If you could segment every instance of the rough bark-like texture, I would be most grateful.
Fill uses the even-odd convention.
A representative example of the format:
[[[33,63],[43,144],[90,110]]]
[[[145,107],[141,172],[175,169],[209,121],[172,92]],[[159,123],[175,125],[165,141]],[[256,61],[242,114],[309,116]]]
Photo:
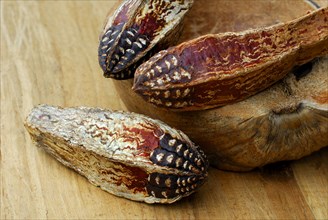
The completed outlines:
[[[316,62],[311,73],[302,77],[297,74],[290,73],[285,79],[266,90],[241,102],[210,110],[190,112],[173,112],[147,104],[141,105],[142,101],[135,95],[131,97],[132,92],[130,89],[130,97],[121,93],[128,109],[138,112],[142,112],[152,117],[160,119],[177,128],[182,130],[198,144],[202,147],[209,157],[211,164],[221,169],[240,171],[245,171],[277,161],[298,159],[328,145],[328,76],[328,58],[323,58]],[[132,81],[120,85],[119,91],[128,91]]]
[[[132,78],[136,67],[149,56],[148,51],[154,52],[168,43],[172,44],[178,40],[177,36],[181,30],[181,22],[184,16],[192,6],[194,0],[176,0],[172,1],[166,0],[128,0],[123,3],[114,14],[108,17],[103,31],[100,37],[99,49],[98,50],[99,63],[104,72],[104,76],[116,79],[123,79]],[[158,49],[152,50],[154,47]]]
[[[132,80],[114,83],[124,103],[129,110],[146,114],[154,118],[160,119],[173,126],[182,130],[209,154],[211,164],[221,169],[240,171],[250,170],[259,166],[281,160],[293,160],[309,154],[328,145],[327,117],[328,107],[328,91],[327,87],[328,58],[317,60],[307,75],[299,71],[292,72],[285,78],[266,90],[245,100],[235,104],[203,111],[189,112],[173,112],[162,108],[158,108],[145,101],[131,90]],[[211,33],[243,31],[247,29],[263,27],[283,22],[287,22],[300,16],[306,12],[308,8],[300,8],[296,11],[288,7],[289,1],[276,3],[269,1],[263,2],[253,1],[251,5],[230,1],[211,1],[208,6],[204,1],[197,1],[187,17],[185,27],[181,41],[189,40],[198,36]],[[242,13],[231,13],[232,8]],[[285,13],[275,13],[284,10]],[[225,8],[230,8],[227,13]]]
[[[316,57],[328,54],[328,7],[314,12],[296,20],[266,28],[262,28],[236,33],[210,34],[181,44],[160,52],[139,67],[136,72],[133,89],[148,101],[158,106],[184,111],[207,109],[234,103],[244,99],[261,91],[286,76],[293,66],[302,65]]]
[[[208,164],[203,152],[190,141],[182,132],[172,129],[163,123],[138,114],[108,111],[90,108],[69,108],[63,109],[51,106],[42,105],[33,109],[26,121],[26,126],[36,144],[44,149],[62,163],[78,172],[87,178],[90,182],[115,195],[134,200],[150,203],[171,203],[191,194],[205,182]]]

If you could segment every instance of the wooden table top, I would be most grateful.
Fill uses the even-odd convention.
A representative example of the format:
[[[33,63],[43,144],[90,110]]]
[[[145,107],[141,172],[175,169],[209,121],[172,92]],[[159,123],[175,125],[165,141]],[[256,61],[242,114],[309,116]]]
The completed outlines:
[[[110,80],[103,78],[97,59],[98,36],[107,13],[118,1],[1,1],[1,185],[0,219],[38,219],[42,218],[71,219],[76,218],[91,219],[112,218],[116,219],[157,218],[178,218],[205,219],[209,218],[230,219],[328,219],[328,147],[300,160],[291,162],[283,162],[245,173],[236,173],[210,169],[208,182],[195,194],[172,205],[148,205],[116,197],[92,185],[83,177],[62,165],[32,143],[23,125],[23,121],[33,106],[42,103],[64,106],[91,106],[115,109],[125,109]],[[324,0],[319,2],[328,3]]]

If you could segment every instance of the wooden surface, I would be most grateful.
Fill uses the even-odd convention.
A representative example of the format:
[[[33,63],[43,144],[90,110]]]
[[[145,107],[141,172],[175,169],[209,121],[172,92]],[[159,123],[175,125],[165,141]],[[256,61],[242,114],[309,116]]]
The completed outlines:
[[[328,148],[324,149],[298,161],[279,163],[246,173],[227,172],[211,169],[208,182],[196,194],[173,205],[149,205],[130,201],[116,197],[88,183],[86,179],[59,163],[44,152],[33,145],[23,126],[23,121],[32,107],[40,103],[68,106],[84,105],[115,109],[125,109],[110,81],[104,79],[97,61],[97,47],[98,37],[107,11],[115,5],[117,1],[1,1],[1,173],[1,188],[0,219],[32,219],[41,218],[72,219],[80,218],[89,219],[112,218],[118,219],[155,218],[183,218],[202,219],[206,218],[239,219],[328,219]]]

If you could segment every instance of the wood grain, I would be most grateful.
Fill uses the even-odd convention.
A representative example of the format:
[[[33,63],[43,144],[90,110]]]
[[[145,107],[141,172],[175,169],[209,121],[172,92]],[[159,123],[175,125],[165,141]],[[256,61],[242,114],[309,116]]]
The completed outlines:
[[[60,164],[44,152],[33,145],[23,126],[23,121],[32,107],[40,103],[68,106],[84,105],[115,109],[124,109],[111,81],[104,79],[97,61],[97,51],[98,37],[106,14],[118,1],[1,1],[1,172],[1,198],[0,219],[38,219],[43,218],[70,219],[74,218],[93,219],[116,218],[114,219],[161,218],[207,219],[211,218],[228,219],[328,219],[328,148],[324,149],[298,161],[275,164],[247,173],[239,173],[227,172],[211,169],[208,182],[193,196],[170,206],[160,205],[152,206],[115,197],[88,183],[86,179]]]

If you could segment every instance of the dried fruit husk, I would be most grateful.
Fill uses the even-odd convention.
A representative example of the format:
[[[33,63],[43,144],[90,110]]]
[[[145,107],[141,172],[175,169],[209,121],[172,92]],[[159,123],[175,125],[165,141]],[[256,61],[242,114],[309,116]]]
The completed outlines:
[[[140,66],[135,72],[133,90],[149,102],[160,107],[168,108],[178,111],[191,111],[208,109],[235,103],[245,99],[269,87],[287,75],[294,66],[302,65],[317,57],[328,55],[328,7],[313,12],[291,21],[263,28],[254,29],[241,32],[230,32],[215,34],[208,34],[161,51]]]
[[[76,171],[87,178],[90,182],[115,195],[129,199],[149,203],[172,203],[195,192],[204,182],[207,176],[208,162],[202,150],[191,142],[187,136],[180,131],[171,128],[164,123],[139,114],[85,107],[65,108],[45,105],[41,105],[34,108],[26,119],[25,125],[33,141],[60,162]]]
[[[116,88],[127,108],[132,111],[143,113],[155,118],[161,119],[170,125],[182,130],[198,144],[202,146],[205,152],[209,155],[211,164],[221,169],[239,171],[247,171],[260,166],[278,161],[298,159],[328,145],[328,79],[327,75],[328,69],[328,57],[315,61],[311,71],[307,74],[293,71],[285,78],[268,89],[241,102],[219,108],[196,112],[187,112],[179,113],[157,108],[146,102],[131,91],[132,80],[115,83]],[[302,1],[292,3],[294,8],[288,7],[289,1],[228,1],[218,0],[204,1],[200,0],[195,2],[194,6],[187,17],[184,32],[182,36],[182,41],[208,33],[214,33],[230,31],[240,31],[250,28],[257,28],[293,19],[314,8]]]
[[[144,60],[150,57],[152,53],[157,51],[161,48],[165,48],[177,42],[181,31],[181,23],[185,15],[192,6],[194,0],[176,0],[172,1],[166,0],[127,0],[117,7],[117,10],[108,16],[102,32],[100,38],[98,53],[99,64],[103,70],[105,77],[113,78],[119,80],[133,78],[134,71]]]

